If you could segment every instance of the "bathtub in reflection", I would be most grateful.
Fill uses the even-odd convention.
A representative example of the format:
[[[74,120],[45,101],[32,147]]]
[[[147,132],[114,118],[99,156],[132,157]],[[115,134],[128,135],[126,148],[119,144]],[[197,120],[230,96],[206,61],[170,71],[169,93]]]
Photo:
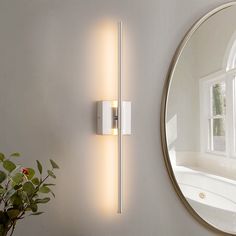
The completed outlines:
[[[236,201],[235,203],[236,195],[236,181],[219,176],[207,173],[203,171],[180,166],[176,166],[174,169],[175,176],[181,190],[183,194],[187,200],[196,212],[200,215],[209,223],[217,226],[226,231],[231,232],[236,230]]]

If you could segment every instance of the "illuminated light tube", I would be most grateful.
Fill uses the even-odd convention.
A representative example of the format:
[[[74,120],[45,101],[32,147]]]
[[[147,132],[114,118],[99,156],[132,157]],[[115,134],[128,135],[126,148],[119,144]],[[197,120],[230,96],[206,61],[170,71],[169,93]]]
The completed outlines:
[[[123,141],[122,139],[123,135],[131,135],[131,101],[123,101],[122,94],[122,34],[122,22],[118,22],[118,46],[117,44],[118,49],[118,56],[117,60],[118,64],[117,66],[118,72],[118,82],[117,80],[118,88],[118,97],[116,101],[101,101],[97,102],[97,134],[102,135],[117,135],[118,149],[118,197],[117,212],[122,214],[122,192],[123,188],[122,183],[122,159],[123,161],[122,148]]]

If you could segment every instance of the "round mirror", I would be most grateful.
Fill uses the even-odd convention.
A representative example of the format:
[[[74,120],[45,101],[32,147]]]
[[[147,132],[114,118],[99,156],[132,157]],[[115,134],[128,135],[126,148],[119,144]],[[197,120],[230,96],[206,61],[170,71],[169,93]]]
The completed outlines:
[[[178,48],[169,72],[164,91],[161,124],[163,150],[168,171],[175,188],[181,199],[193,216],[205,225],[219,232],[231,235],[236,235],[236,2],[231,2],[216,8],[198,21],[189,31]]]

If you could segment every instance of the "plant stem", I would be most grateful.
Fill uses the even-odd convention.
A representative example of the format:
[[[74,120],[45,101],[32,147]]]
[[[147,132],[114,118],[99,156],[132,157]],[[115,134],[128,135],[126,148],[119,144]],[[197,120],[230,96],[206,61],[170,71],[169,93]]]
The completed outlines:
[[[7,193],[7,191],[9,186],[10,180],[8,180],[5,186],[5,191],[6,189],[5,197]],[[4,207],[4,211],[6,209],[8,205],[8,201],[4,200],[4,196],[3,195]]]
[[[12,228],[10,236],[12,236],[15,229],[16,222],[15,221],[11,227],[12,227]]]

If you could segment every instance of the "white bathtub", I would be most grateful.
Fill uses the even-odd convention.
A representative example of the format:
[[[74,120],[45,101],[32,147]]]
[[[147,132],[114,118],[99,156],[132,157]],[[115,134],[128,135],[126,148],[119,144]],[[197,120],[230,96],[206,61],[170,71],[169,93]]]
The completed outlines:
[[[175,170],[175,176],[180,187],[182,191],[186,198],[199,202],[199,203],[211,206],[217,208],[233,212],[236,212],[236,181],[214,175],[205,173],[199,170],[194,170],[184,167],[176,167]]]
[[[193,170],[189,168],[183,167],[175,167],[174,170],[176,179],[183,194],[186,198],[190,204],[198,214],[210,224],[219,226],[222,229],[230,233],[236,233],[236,181],[214,175],[205,173],[199,170]]]

